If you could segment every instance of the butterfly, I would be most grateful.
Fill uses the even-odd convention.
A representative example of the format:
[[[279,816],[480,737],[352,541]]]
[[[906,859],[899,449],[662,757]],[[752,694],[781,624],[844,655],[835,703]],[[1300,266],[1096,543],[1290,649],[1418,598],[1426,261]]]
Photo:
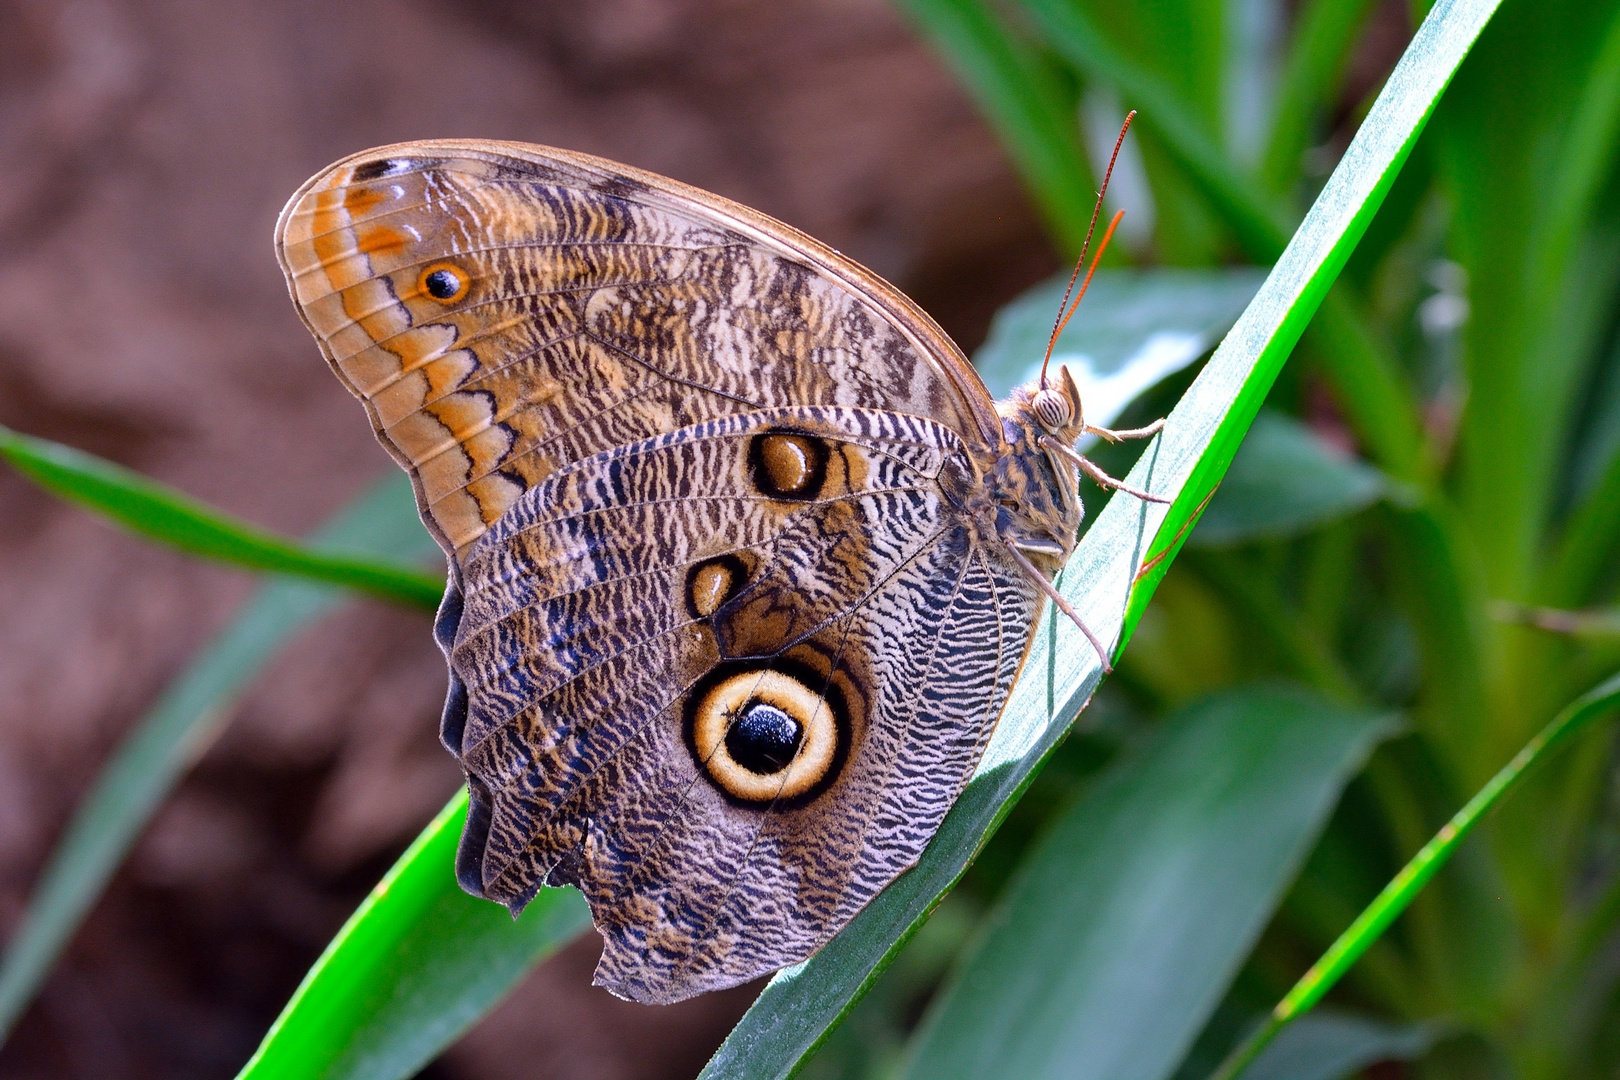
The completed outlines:
[[[450,667],[441,738],[465,769],[470,805],[455,867],[462,888],[520,911],[543,886],[578,885],[605,943],[595,982],[630,1000],[665,1003],[736,984],[809,957],[921,854],[978,763],[1027,654],[1043,596],[1080,621],[1050,583],[1073,548],[1082,513],[1076,470],[1122,489],[1073,448],[1080,435],[1145,436],[1090,427],[1067,369],[997,404],[945,332],[895,288],[804,233],[710,193],[581,153],[496,141],[419,141],[370,150],[336,162],[299,188],[277,222],[276,247],[296,306],[337,376],[364,403],[381,443],[411,475],[423,521],[449,557],[448,586],[433,629]]]

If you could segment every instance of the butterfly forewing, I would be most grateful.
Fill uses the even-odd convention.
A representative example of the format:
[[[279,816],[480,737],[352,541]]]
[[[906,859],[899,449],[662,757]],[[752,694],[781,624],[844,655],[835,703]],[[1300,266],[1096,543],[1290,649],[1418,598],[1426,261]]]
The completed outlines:
[[[977,445],[993,446],[1001,436],[988,397],[971,368],[931,321],[890,287],[808,238],[716,196],[580,155],[512,144],[443,141],[382,148],[341,162],[312,179],[289,203],[278,226],[278,248],[295,301],[341,379],[366,403],[381,440],[414,476],[422,511],[448,550],[459,557],[526,490],[563,465],[608,448],[729,414],[790,405],[860,405],[934,417]]]

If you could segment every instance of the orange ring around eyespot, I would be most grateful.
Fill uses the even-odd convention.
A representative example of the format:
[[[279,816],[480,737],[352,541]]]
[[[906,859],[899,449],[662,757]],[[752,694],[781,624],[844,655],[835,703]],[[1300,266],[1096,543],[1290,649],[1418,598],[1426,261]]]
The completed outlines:
[[[419,274],[417,283],[419,292],[439,303],[446,305],[457,303],[465,297],[470,289],[471,275],[461,267],[449,261],[439,261],[424,267]],[[429,277],[441,273],[447,274],[453,277],[456,283],[455,289],[450,294],[442,295],[430,288]]]
[[[829,702],[791,675],[767,669],[741,672],[713,687],[700,703],[692,735],[700,761],[713,780],[732,797],[750,802],[764,803],[795,798],[811,790],[826,777],[836,758],[839,739],[838,726]],[[802,742],[793,760],[782,770],[768,774],[756,774],[733,759],[724,741],[737,712],[753,699],[783,710],[803,727]]]

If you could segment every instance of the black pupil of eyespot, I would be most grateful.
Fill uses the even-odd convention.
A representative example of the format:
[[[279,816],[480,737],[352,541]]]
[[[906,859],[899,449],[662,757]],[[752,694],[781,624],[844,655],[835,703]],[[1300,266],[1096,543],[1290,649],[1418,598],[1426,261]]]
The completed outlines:
[[[438,299],[443,300],[454,296],[460,286],[460,280],[454,272],[446,269],[440,269],[429,273],[424,281],[429,294]]]
[[[768,775],[785,769],[797,752],[803,733],[802,725],[787,713],[769,704],[755,701],[747,704],[731,725],[725,737],[727,751],[736,763],[756,774]]]

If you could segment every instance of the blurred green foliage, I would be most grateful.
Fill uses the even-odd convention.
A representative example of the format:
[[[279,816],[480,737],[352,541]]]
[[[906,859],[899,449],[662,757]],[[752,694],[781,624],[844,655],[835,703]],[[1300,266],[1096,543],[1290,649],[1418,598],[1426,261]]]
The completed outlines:
[[[1507,1],[1475,47],[1269,402],[1270,411],[1141,622],[1116,676],[968,877],[962,902],[987,913],[962,927],[960,971],[982,973],[974,993],[958,983],[934,999],[924,1031],[950,1017],[951,1047],[972,1042],[972,1002],[1007,989],[982,977],[1044,849],[1064,828],[1063,807],[1102,786],[1184,709],[1277,678],[1304,685],[1343,708],[1396,711],[1407,730],[1380,747],[1354,781],[1182,1070],[1199,1076],[1275,1001],[1417,849],[1561,707],[1620,666],[1620,640],[1610,616],[1620,584],[1620,8],[1604,0]],[[1426,13],[1356,0],[908,0],[902,5],[961,75],[1005,140],[1061,250],[1073,251],[1076,218],[1090,213],[1068,195],[1101,171],[1085,148],[1108,144],[1123,108],[1139,108],[1140,180],[1126,186],[1153,228],[1128,255],[1144,265],[1211,266],[1270,260],[1315,193],[1377,89],[1367,78],[1389,36]],[[1612,736],[1590,729],[1505,803],[1333,996],[1366,1032],[1427,1031],[1373,1057],[1348,1055],[1343,1076],[1380,1056],[1412,1057],[1411,1076],[1610,1077],[1620,1066],[1620,974],[1610,960],[1620,938],[1620,820]],[[885,1075],[841,1066],[868,1027],[862,1006],[824,1052],[820,1075]],[[1079,880],[1042,904],[1078,913],[1097,884]],[[1125,422],[1162,412],[1174,386],[1138,404]],[[914,1025],[933,991],[924,986],[893,1022]],[[1036,1075],[1090,1076],[1081,1054]],[[1050,162],[1079,158],[1070,175],[1053,175]],[[1166,1077],[1174,1067],[1112,1073]],[[1161,1009],[1185,988],[1164,987]]]
[[[1193,536],[1141,617],[1118,671],[1017,802],[966,875],[925,926],[874,931],[884,948],[916,935],[804,1069],[810,1077],[981,1075],[1203,1078],[1436,830],[1565,704],[1620,665],[1620,176],[1620,9],[1597,0],[1507,1],[1463,67]],[[1380,43],[1425,13],[1359,0],[907,0],[902,4],[956,68],[1002,136],[1060,250],[1073,254],[1084,234],[1093,184],[1123,108],[1142,110],[1114,195],[1144,227],[1125,231],[1114,255],[1157,269],[1121,278],[1140,324],[1122,358],[1189,313],[1187,282],[1227,294],[1276,259],[1372,101]],[[1619,1068],[1620,821],[1611,738],[1596,729],[1531,779],[1334,991],[1334,1010],[1289,1027],[1245,1075],[1331,1079],[1395,1058],[1417,1076],[1612,1076]],[[583,925],[578,897],[560,892],[519,925],[456,892],[447,870],[458,806],[451,805],[333,943],[251,1068],[259,1074],[406,1075],[483,1012],[529,964]],[[414,555],[421,531],[390,517],[374,535],[331,535],[352,557],[274,538],[84,455],[6,433],[0,452],[41,482],[149,536],[209,556],[425,604],[434,587],[387,557]],[[274,611],[198,662],[220,685],[131,744],[159,767],[113,810],[131,815],[61,887],[36,942],[7,956],[8,1012],[20,1006],[203,729],[263,660],[327,598],[276,593]],[[1164,414],[1191,374],[1175,374],[1129,409],[1124,425]],[[817,957],[809,993],[844,994],[836,961]],[[1106,446],[1095,454],[1117,476],[1131,463]],[[946,838],[971,855],[983,833]],[[791,1069],[798,1049],[768,1052]],[[112,813],[96,802],[87,829]]]

